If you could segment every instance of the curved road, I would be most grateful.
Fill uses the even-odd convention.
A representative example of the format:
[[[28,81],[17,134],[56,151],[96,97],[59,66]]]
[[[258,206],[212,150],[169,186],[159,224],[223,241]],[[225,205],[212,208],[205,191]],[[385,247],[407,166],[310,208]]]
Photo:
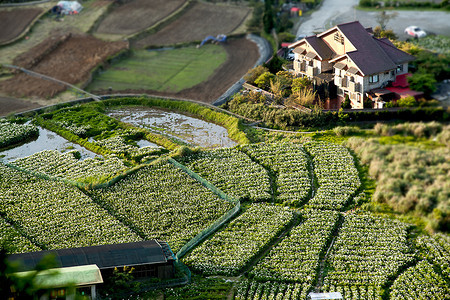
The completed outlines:
[[[374,11],[362,11],[354,8],[359,2],[359,0],[324,0],[319,8],[308,17],[304,18],[297,32],[297,36],[300,35],[322,32],[338,24],[358,20],[364,27],[374,27],[378,25],[376,18],[378,12]],[[398,15],[387,24],[387,28],[393,29],[400,39],[406,39],[407,37],[404,33],[404,29],[410,25],[415,25],[420,27],[427,31],[438,34],[450,36],[450,13],[442,11],[417,11],[397,10]]]

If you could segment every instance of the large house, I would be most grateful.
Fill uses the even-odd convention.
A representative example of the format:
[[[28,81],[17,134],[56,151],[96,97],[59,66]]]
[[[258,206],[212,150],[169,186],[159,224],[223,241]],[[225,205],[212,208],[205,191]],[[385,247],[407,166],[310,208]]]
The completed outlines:
[[[408,62],[412,61],[414,57],[398,49],[386,38],[379,39],[374,37],[370,28],[365,28],[357,21],[337,25],[322,33],[304,38],[290,45],[295,55],[293,67],[296,75],[307,76],[315,82],[329,82],[332,87],[336,86],[337,98],[342,102],[347,94],[351,101],[352,108],[363,108],[363,101],[369,97],[375,102],[374,107],[383,106],[376,101],[381,101],[383,95],[393,93],[383,88],[396,81],[397,76],[408,73]]]

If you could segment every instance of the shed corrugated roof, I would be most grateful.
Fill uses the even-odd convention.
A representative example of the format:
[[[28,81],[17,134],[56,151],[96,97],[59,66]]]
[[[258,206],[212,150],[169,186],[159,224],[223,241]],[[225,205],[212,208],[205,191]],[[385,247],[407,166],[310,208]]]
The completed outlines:
[[[148,264],[165,263],[168,259],[161,246],[156,240],[119,244],[115,244],[96,246],[44,251],[16,254],[9,256],[9,261],[21,261],[23,267],[20,271],[27,271],[32,270],[41,259],[45,256],[51,254],[56,255],[56,261],[60,267],[69,267],[96,264],[101,269],[105,269],[117,267],[140,265]]]
[[[310,293],[309,296],[311,300],[315,300],[330,299],[343,299],[343,298],[340,292],[332,292],[330,293]]]
[[[36,276],[34,280],[36,284],[42,288],[50,288],[67,287],[72,285],[77,286],[83,286],[92,285],[96,284],[103,283],[103,279],[100,272],[99,268],[95,265],[88,265],[84,266],[61,268],[45,270],[36,274]],[[25,277],[31,275],[34,271],[26,271],[24,272],[15,273],[15,276],[20,277]]]

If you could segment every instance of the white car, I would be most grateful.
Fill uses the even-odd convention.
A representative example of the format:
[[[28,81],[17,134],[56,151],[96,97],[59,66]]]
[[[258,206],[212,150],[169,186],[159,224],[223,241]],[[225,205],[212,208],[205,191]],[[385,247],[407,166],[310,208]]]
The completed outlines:
[[[410,26],[406,28],[404,32],[409,35],[416,38],[421,38],[426,36],[427,34],[425,31],[416,26]]]

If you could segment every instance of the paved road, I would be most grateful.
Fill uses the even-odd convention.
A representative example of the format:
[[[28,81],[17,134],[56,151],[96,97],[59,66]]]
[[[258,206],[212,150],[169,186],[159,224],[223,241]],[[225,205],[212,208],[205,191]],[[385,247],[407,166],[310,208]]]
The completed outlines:
[[[353,7],[359,3],[359,0],[324,0],[320,8],[304,20],[299,27],[297,35],[321,32],[330,28],[337,24],[358,20],[364,27],[374,27],[378,25],[376,18],[377,12],[360,11]],[[415,25],[420,27],[427,31],[443,35],[450,36],[450,13],[442,11],[402,11],[397,11],[398,15],[387,24],[387,27],[393,29],[400,39],[404,39],[407,37],[404,33],[404,29],[410,25]]]

